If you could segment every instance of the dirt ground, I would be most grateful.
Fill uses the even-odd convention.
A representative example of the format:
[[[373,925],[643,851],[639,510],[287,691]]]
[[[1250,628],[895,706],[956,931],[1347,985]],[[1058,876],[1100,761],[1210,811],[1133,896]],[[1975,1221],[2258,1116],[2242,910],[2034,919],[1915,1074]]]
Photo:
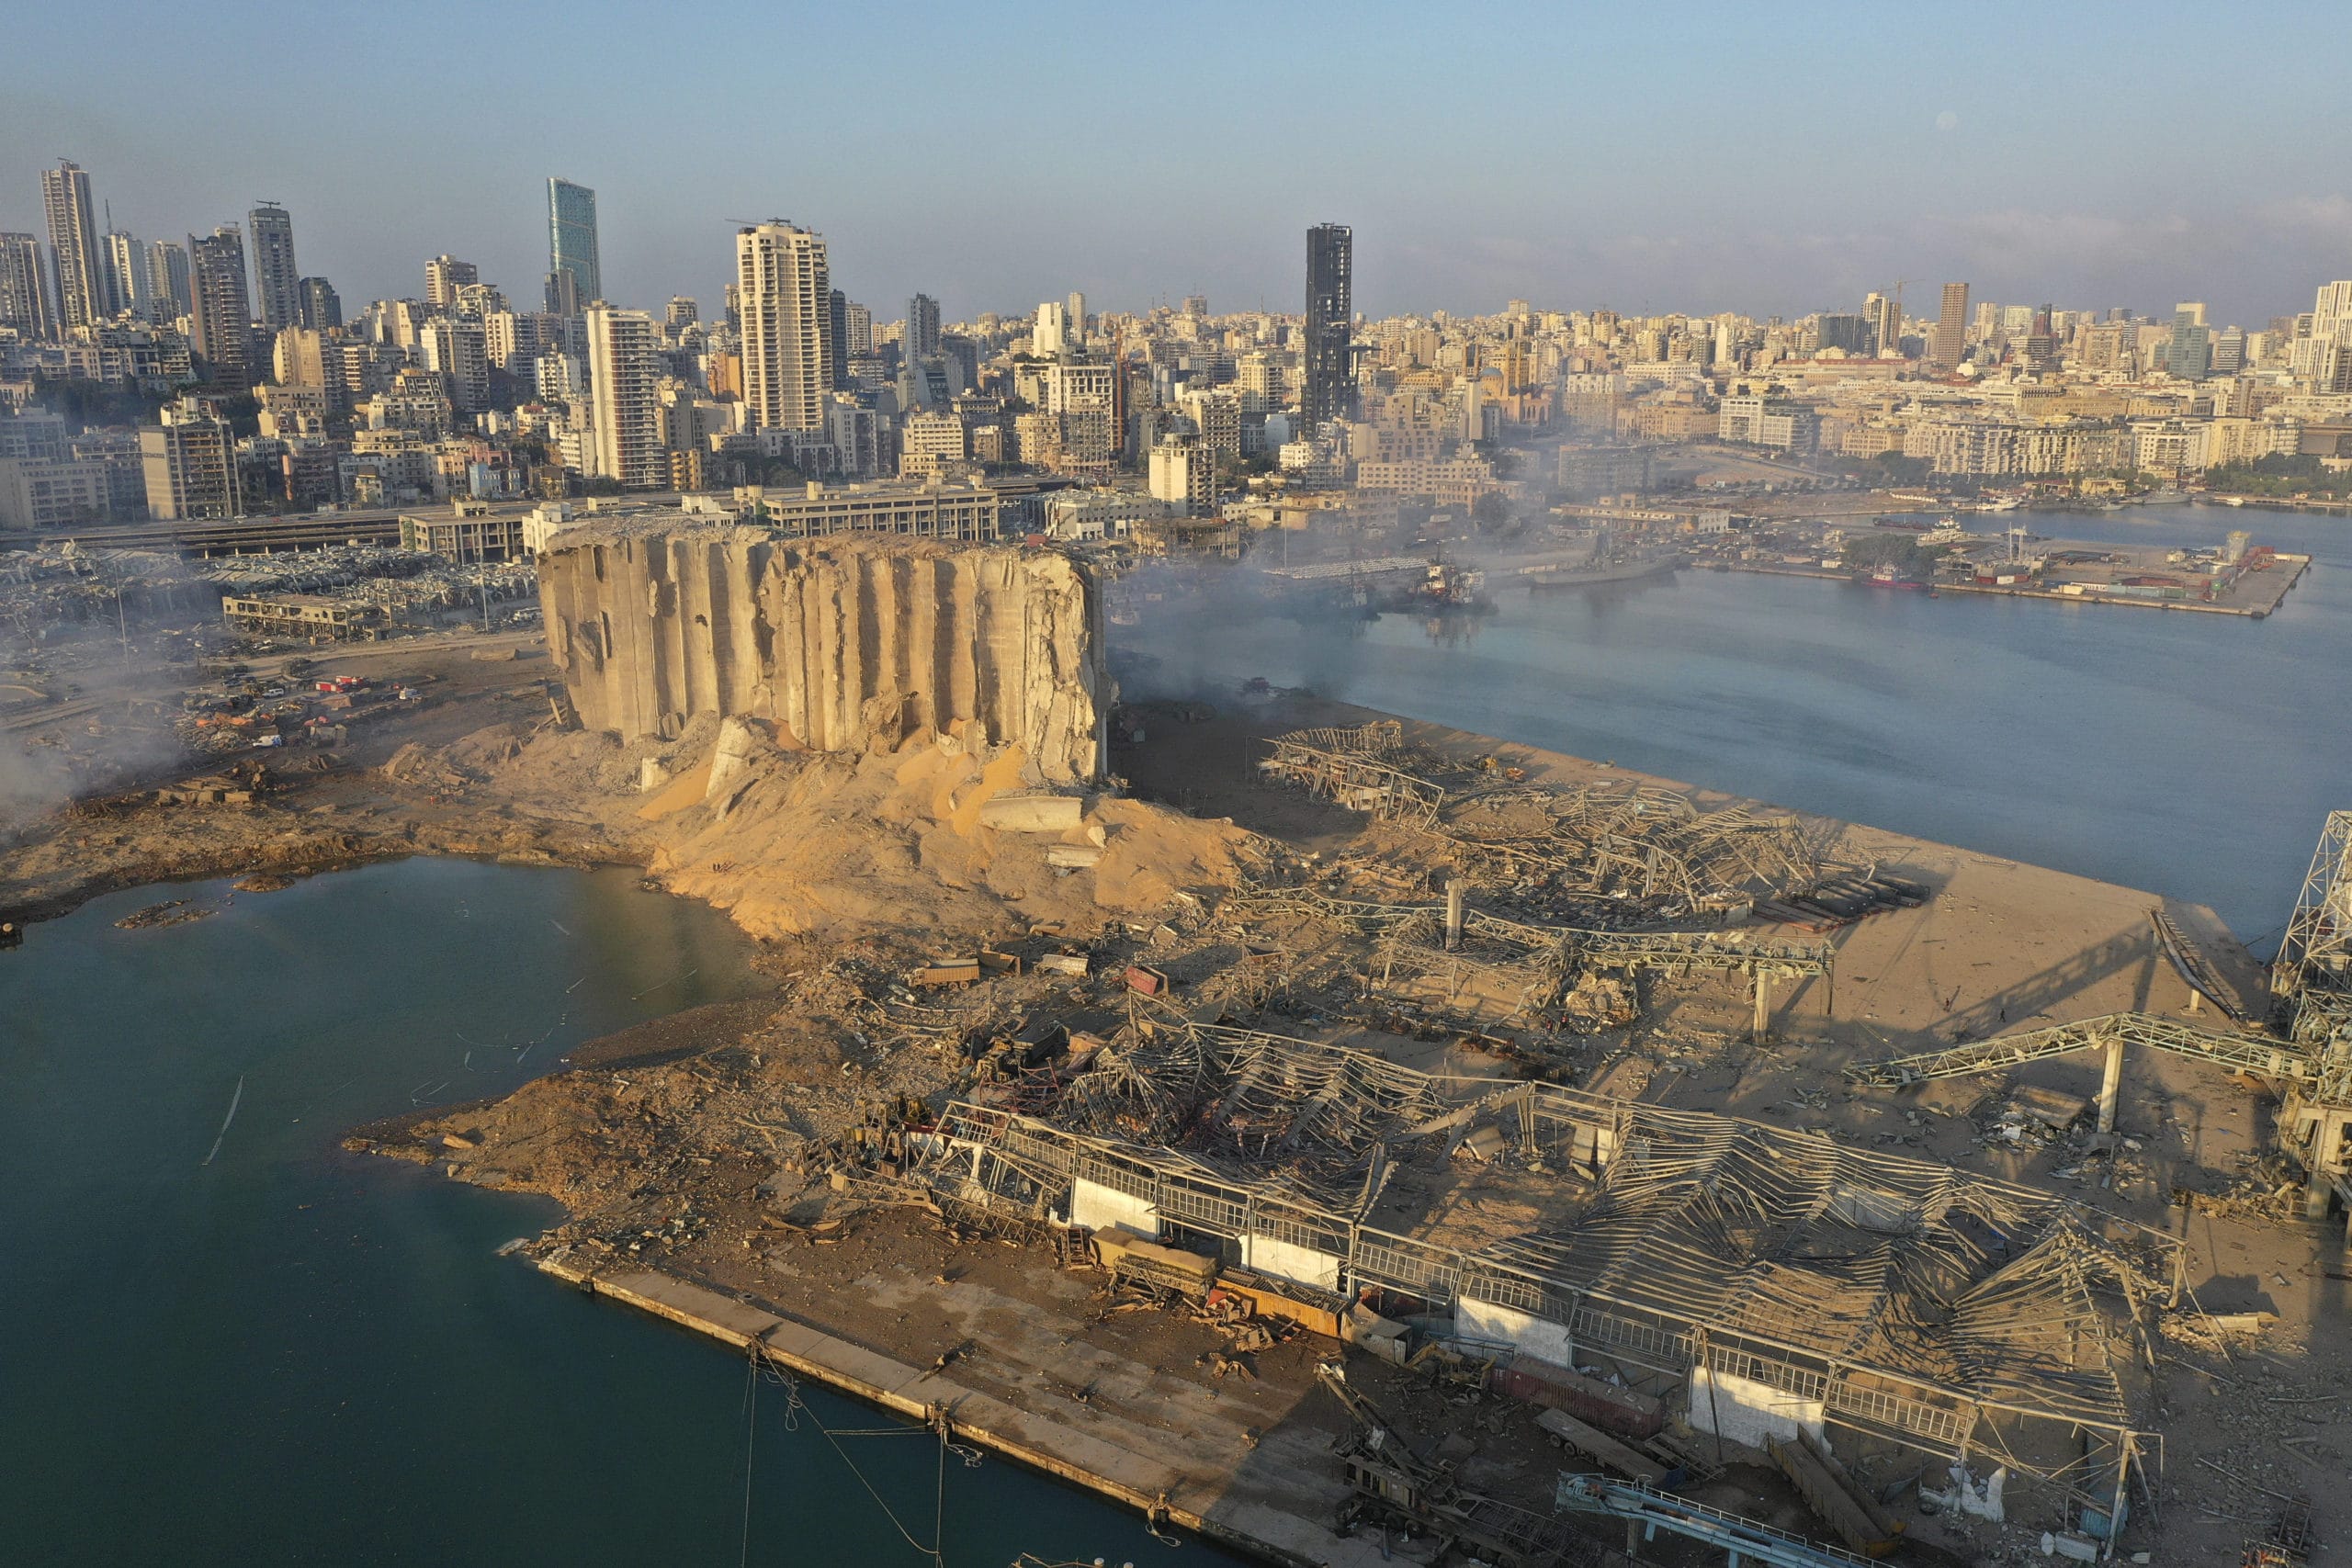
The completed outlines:
[[[456,1179],[553,1194],[570,1216],[543,1244],[589,1266],[654,1268],[713,1283],[917,1365],[948,1354],[997,1395],[1057,1419],[1124,1423],[1136,1442],[1184,1440],[1290,1507],[1335,1502],[1337,1406],[1313,1388],[1312,1363],[1333,1347],[1296,1338],[1253,1354],[1250,1372],[1215,1372],[1225,1337],[1179,1314],[1127,1310],[1033,1243],[953,1235],[943,1219],[833,1189],[829,1150],[1000,1077],[989,1045],[1048,1020],[1109,1035],[1127,1021],[1126,965],[1168,975],[1182,1002],[1283,1032],[1363,1026],[1364,952],[1310,921],[1277,931],[1279,966],[1256,964],[1218,910],[1252,877],[1307,876],[1383,840],[1361,816],[1267,781],[1255,766],[1269,734],[1377,716],[1295,694],[1148,712],[1146,741],[1113,751],[1129,797],[1094,801],[1081,828],[1033,834],[983,825],[982,802],[1021,784],[1019,759],[972,756],[927,735],[888,753],[821,758],[760,749],[740,778],[710,784],[717,727],[630,748],[549,725],[543,656],[526,644],[514,661],[479,661],[466,646],[352,650],[332,666],[416,684],[424,700],[354,718],[345,746],[271,756],[254,804],[170,807],[133,797],[85,803],[23,827],[0,853],[0,919],[40,919],[118,886],[249,872],[297,874],[413,852],[548,863],[625,863],[728,910],[763,942],[774,995],[678,1014],[574,1052],[573,1066],[496,1102],[357,1130],[353,1146],[438,1164]],[[1932,897],[1835,931],[1838,976],[1778,997],[1766,1039],[1748,1041],[1746,991],[1706,976],[1644,984],[1633,1023],[1524,1043],[1518,1059],[1399,1026],[1390,1046],[1486,1072],[1536,1071],[1617,1096],[1752,1117],[2049,1189],[2183,1237],[2206,1311],[2276,1314],[2266,1329],[2222,1336],[2188,1317],[2170,1320],[2149,1421],[2165,1434],[2155,1510],[2135,1519],[2125,1546],[2162,1563],[2228,1562],[2285,1498],[2311,1496],[2322,1537],[2352,1539],[2352,1379],[2342,1232],[2285,1221],[2259,1164],[2268,1105],[2251,1086],[2190,1062],[2134,1057],[2125,1077],[2119,1152],[2093,1157],[2080,1132],[2048,1134],[2008,1113],[2019,1087],[2088,1095],[2098,1066],[2071,1058],[1899,1095],[1849,1087],[1848,1063],[2123,1009],[2185,1014],[2189,995],[2148,935],[2149,895],[1862,828],[1818,824],[1835,855],[1920,883]],[[1365,1373],[1402,1426],[1444,1444],[1465,1481],[1543,1506],[1564,1457],[1510,1400],[1464,1396],[1384,1369]],[[1542,787],[1631,781],[1623,771],[1424,726],[1407,726],[1413,743],[1466,762],[1489,755]],[[1917,1561],[2035,1562],[2042,1520],[1996,1527],[1914,1517]],[[1702,1500],[1810,1529],[1779,1479],[1734,1461]],[[910,967],[989,947],[1023,962],[967,989],[914,989]],[[2259,973],[2210,910],[2171,908],[2250,997]],[[1040,972],[1039,958],[1083,954],[1085,976]]]

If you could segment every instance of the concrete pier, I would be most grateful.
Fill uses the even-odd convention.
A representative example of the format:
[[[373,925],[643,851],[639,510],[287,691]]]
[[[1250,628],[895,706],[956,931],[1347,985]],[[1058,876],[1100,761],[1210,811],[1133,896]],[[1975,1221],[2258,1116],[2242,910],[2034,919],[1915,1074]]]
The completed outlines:
[[[1385,1561],[1377,1542],[1336,1536],[1326,1524],[1346,1490],[1329,1451],[1331,1427],[1289,1419],[1250,1396],[1271,1393],[1287,1401],[1295,1392],[1263,1382],[1227,1391],[1217,1401],[1229,1408],[1207,1423],[1185,1422],[1182,1440],[1119,1416],[1112,1391],[1065,1416],[1045,1413],[975,1385],[982,1380],[918,1367],[719,1291],[655,1270],[591,1272],[560,1258],[545,1258],[537,1267],[559,1279],[746,1350],[756,1344],[763,1357],[792,1372],[920,1422],[944,1409],[956,1438],[1062,1479],[1236,1551],[1283,1564],[1372,1568]],[[992,1359],[1022,1350],[1002,1337],[989,1346]],[[1253,1415],[1268,1420],[1263,1428],[1245,1424]]]

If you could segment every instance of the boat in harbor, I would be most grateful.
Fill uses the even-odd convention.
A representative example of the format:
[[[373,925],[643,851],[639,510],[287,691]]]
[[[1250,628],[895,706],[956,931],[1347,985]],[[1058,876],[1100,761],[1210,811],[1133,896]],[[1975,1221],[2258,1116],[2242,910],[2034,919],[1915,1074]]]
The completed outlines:
[[[1676,554],[1658,558],[1596,567],[1566,567],[1548,565],[1526,570],[1517,579],[1531,589],[1555,589],[1586,587],[1636,581],[1668,574],[1685,563],[1683,558]]]

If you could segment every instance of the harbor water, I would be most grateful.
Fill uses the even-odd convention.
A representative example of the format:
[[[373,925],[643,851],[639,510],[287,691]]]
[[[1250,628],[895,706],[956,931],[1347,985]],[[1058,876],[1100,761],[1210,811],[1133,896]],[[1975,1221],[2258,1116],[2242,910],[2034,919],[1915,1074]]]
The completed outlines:
[[[2233,528],[2315,564],[2267,620],[1989,596],[1928,596],[1832,581],[1690,570],[1631,584],[1555,592],[1499,588],[1495,615],[1433,625],[1392,614],[1351,637],[1247,610],[1204,624],[1196,604],[1122,633],[1157,661],[1155,686],[1215,694],[1253,675],[1394,713],[2214,906],[2244,940],[2266,951],[2286,917],[2327,810],[2352,807],[2352,520],[2269,511],[2187,505],[1963,518],[1989,534],[2015,522],[2043,536],[2155,545],[2216,544]]]
[[[14,1564],[923,1563],[861,1484],[862,1473],[928,1546],[942,1456],[928,1436],[812,1387],[788,1428],[784,1390],[764,1385],[747,1421],[747,1361],[723,1346],[568,1288],[496,1249],[558,1217],[550,1202],[460,1186],[433,1169],[341,1151],[346,1129],[412,1107],[503,1095],[580,1042],[684,1006],[746,994],[750,946],[718,912],[639,888],[635,875],[415,860],[323,876],[267,895],[234,894],[222,883],[113,895],[31,931],[23,948],[0,953],[0,1322],[7,1330],[0,1383],[0,1562]],[[948,1455],[944,1488],[949,1562],[1000,1568],[1022,1551],[1119,1562],[1167,1554],[1131,1513],[993,1459],[973,1470]],[[169,897],[220,911],[190,924],[124,931],[113,920]],[[903,1432],[843,1439],[855,1473],[815,1428]],[[1185,1562],[1229,1561],[1190,1542]]]

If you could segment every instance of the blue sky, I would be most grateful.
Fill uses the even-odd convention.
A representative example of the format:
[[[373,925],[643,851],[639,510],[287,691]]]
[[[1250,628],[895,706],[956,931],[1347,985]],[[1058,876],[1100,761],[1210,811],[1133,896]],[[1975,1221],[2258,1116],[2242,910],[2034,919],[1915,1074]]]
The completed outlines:
[[[131,2],[102,9],[25,0],[0,54],[0,228],[41,230],[37,170],[60,155],[82,164],[119,224],[146,238],[205,231],[269,197],[292,209],[302,270],[329,276],[347,302],[423,292],[423,262],[447,249],[527,303],[546,265],[544,177],[559,173],[599,190],[606,294],[647,307],[685,291],[713,309],[731,262],[730,220],[785,216],[827,235],[837,285],[892,320],[915,288],[938,296],[951,320],[1083,289],[1094,304],[1125,309],[1203,291],[1215,308],[1298,308],[1306,225],[1329,219],[1357,229],[1357,305],[1374,312],[1494,309],[1512,296],[1559,308],[1795,313],[1857,307],[1862,291],[1908,276],[1915,310],[1945,277],[1967,277],[1981,299],[2159,310],[2190,298],[2245,325],[2309,306],[2318,282],[2352,275],[2352,131],[2333,72],[2352,42],[2352,6],[2123,4],[1528,6],[441,5]]]

